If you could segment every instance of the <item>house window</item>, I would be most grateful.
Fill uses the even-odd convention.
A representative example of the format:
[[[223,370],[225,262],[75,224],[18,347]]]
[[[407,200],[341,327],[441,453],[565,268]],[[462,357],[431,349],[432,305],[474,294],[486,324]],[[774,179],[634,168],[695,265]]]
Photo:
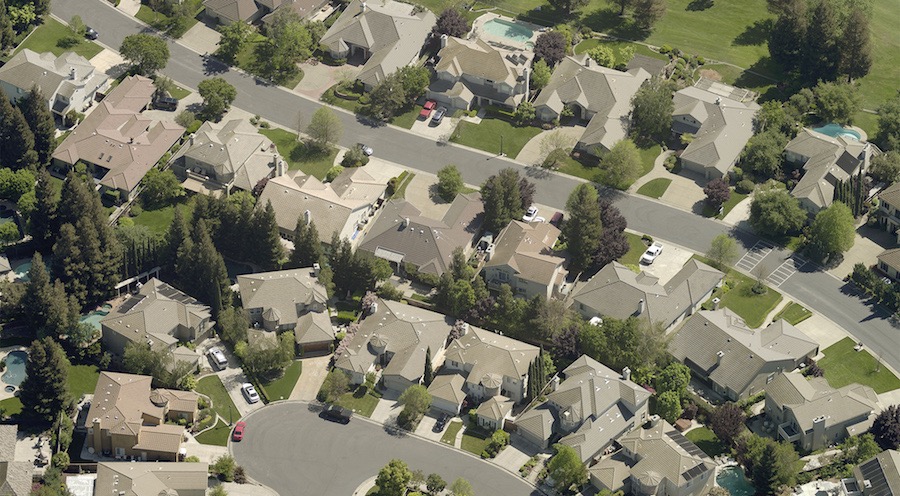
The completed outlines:
[[[879,268],[883,271],[887,272],[887,264],[884,262],[879,262]]]
[[[115,453],[117,457],[121,457],[125,456],[125,452],[124,448],[118,447],[116,448],[115,449]]]
[[[509,276],[506,272],[500,271],[498,273],[498,279],[501,281],[507,281],[509,280]]]

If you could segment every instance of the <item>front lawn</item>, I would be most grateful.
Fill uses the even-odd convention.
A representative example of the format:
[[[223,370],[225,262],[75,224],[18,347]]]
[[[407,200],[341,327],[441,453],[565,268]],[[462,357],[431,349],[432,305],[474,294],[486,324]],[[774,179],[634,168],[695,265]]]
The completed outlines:
[[[270,139],[276,146],[279,153],[288,163],[291,170],[300,170],[306,174],[312,175],[321,180],[325,178],[327,171],[333,166],[338,152],[337,148],[332,148],[330,152],[324,153],[313,149],[297,139],[297,134],[281,129],[260,129],[259,132]]]
[[[502,140],[502,152],[511,158],[515,158],[528,141],[540,134],[541,128],[530,126],[518,127],[503,119],[487,117],[478,124],[465,121],[460,121],[452,135],[451,141],[492,153],[500,153]]]
[[[17,52],[27,48],[38,53],[50,52],[58,56],[65,52],[69,51],[90,59],[102,51],[102,46],[81,37],[76,45],[68,48],[60,47],[57,43],[64,38],[71,36],[77,36],[70,30],[68,26],[48,16],[42,25],[36,28],[16,50]]]
[[[400,114],[393,117],[389,122],[404,129],[411,129],[412,126],[418,118],[422,107],[413,104],[410,109]]]
[[[202,444],[222,446],[227,446],[227,444],[232,428],[223,422],[219,421],[216,426],[196,436],[195,439]]]
[[[12,397],[0,401],[0,413],[5,417],[9,417],[20,414],[24,406],[21,402],[18,397]]]
[[[442,436],[441,441],[454,447],[457,434],[464,424],[460,421],[451,421],[448,425],[445,432]],[[480,456],[480,453],[477,454]]]
[[[776,315],[773,320],[783,319],[792,325],[796,325],[812,316],[812,312],[796,302],[792,302],[779,312]]]
[[[637,267],[639,264],[640,258],[647,248],[647,246],[643,241],[640,235],[635,234],[628,232],[624,233],[628,241],[630,248],[628,252],[617,260],[618,262],[624,265]]]
[[[95,391],[99,376],[99,369],[93,365],[73,365],[69,367],[68,377],[69,389],[72,397],[78,400],[82,395],[91,394]]]
[[[339,398],[335,403],[339,405],[352,410],[357,414],[370,418],[378,403],[380,397],[377,392],[361,384],[355,391],[346,393]]]
[[[482,452],[487,448],[491,441],[491,433],[476,427],[467,427],[463,433],[461,444],[462,449],[468,451],[473,454],[480,457]]]
[[[695,444],[710,457],[713,457],[730,452],[709,428],[705,427],[700,427],[690,430],[684,436]]]
[[[407,171],[403,171],[398,178],[398,185],[395,191],[391,197],[393,199],[401,199],[405,198],[405,192],[409,184],[416,175]]]
[[[818,361],[818,365],[825,370],[825,378],[832,387],[839,388],[854,383],[870,386],[878,394],[900,388],[900,381],[897,377],[866,350],[854,351],[855,341],[848,337],[823,350],[824,358]]]
[[[268,401],[275,401],[289,398],[301,374],[302,368],[302,362],[295,360],[285,369],[284,373],[281,377],[270,382],[262,385],[265,390]]]
[[[750,328],[757,328],[761,326],[769,314],[778,304],[782,299],[782,295],[777,291],[767,286],[764,294],[760,295],[753,293],[752,288],[756,284],[756,280],[732,269],[728,270],[723,286],[715,290],[711,299],[703,304],[704,309],[712,309],[712,298],[719,297],[721,306],[728,308],[741,317]],[[711,265],[711,260],[694,254],[694,258]]]
[[[180,100],[190,95],[192,92],[177,85],[173,85],[171,91],[169,92],[171,97]]]
[[[227,421],[233,422],[241,416],[220,379],[217,375],[210,375],[200,379],[197,384],[196,391],[207,396],[211,399],[213,410],[223,419]]]
[[[636,193],[646,196],[657,199],[663,195],[673,180],[666,178],[656,178],[641,186]]]

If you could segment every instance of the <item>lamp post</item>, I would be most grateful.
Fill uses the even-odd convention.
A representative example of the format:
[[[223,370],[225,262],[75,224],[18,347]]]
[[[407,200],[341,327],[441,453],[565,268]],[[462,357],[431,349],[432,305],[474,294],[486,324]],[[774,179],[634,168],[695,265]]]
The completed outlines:
[[[503,136],[501,133],[500,138],[500,149],[499,156],[503,156]]]

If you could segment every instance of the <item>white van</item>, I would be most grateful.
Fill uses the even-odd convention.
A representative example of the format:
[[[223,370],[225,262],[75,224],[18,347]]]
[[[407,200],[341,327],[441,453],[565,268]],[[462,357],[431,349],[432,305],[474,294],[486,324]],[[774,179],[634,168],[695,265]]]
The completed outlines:
[[[211,347],[208,352],[215,366],[220,370],[225,369],[228,363],[227,359],[222,351],[216,347]]]

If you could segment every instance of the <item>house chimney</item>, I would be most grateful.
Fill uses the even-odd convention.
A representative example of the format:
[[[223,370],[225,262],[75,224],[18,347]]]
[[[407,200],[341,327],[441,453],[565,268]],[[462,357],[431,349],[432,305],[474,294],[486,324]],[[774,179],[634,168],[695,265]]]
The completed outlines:
[[[405,217],[402,224],[401,228],[407,228],[410,224],[410,219],[407,217]]]
[[[361,2],[360,7],[360,13],[365,13],[367,10],[367,6],[365,2]]]
[[[70,70],[70,78],[71,80],[75,80],[76,78],[76,68],[72,67]]]
[[[552,392],[557,390],[559,386],[560,382],[560,379],[558,375],[554,375],[550,382],[550,391]]]
[[[587,67],[591,67],[592,60],[591,57],[586,55],[585,57],[584,66]]]
[[[716,360],[717,365],[720,365],[723,357],[724,357],[725,354],[724,351],[719,350],[716,355],[717,359]]]
[[[646,303],[644,299],[640,299],[638,304],[637,315],[641,315],[644,312]]]
[[[717,105],[721,105],[721,97],[717,97],[715,103]]]
[[[275,165],[275,173],[276,177],[280,177],[286,175],[286,165],[285,161],[279,158],[276,153],[274,157]]]
[[[312,267],[313,267],[313,275],[316,277],[318,277],[321,268],[319,263],[314,263]]]
[[[713,311],[714,310],[718,310],[721,301],[719,297],[716,297],[712,299],[713,308],[712,306]]]
[[[440,37],[440,48],[445,48],[447,44],[448,40],[448,35],[444,34],[443,33]]]
[[[310,210],[306,209],[304,213],[304,216],[306,224],[309,225],[311,222],[311,214]]]
[[[631,372],[630,368],[626,366],[622,370],[622,379],[627,381],[630,380]]]

